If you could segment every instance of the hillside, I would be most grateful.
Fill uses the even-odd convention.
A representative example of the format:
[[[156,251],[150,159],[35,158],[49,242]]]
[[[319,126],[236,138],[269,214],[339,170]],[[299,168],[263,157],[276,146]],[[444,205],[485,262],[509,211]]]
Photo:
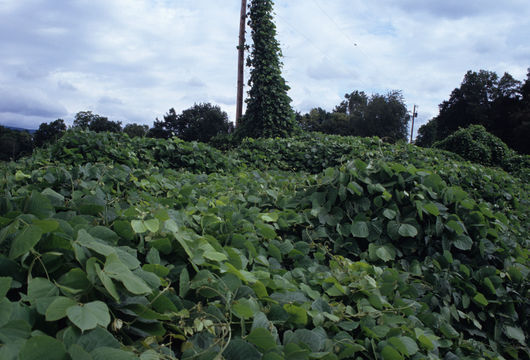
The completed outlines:
[[[221,151],[201,143],[129,137],[123,134],[69,132],[57,143],[15,163],[0,163],[0,360],[45,359],[234,359],[445,359],[529,359],[530,280],[529,274],[530,224],[529,169],[523,167],[512,173],[467,162],[457,155],[441,150],[420,148],[407,144],[388,145],[375,138],[356,138],[312,134],[290,139],[246,140],[233,150]]]

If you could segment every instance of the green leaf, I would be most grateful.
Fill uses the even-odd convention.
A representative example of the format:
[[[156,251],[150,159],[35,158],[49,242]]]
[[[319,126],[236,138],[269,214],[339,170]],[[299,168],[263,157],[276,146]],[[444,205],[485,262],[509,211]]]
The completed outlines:
[[[383,360],[403,360],[403,356],[396,350],[391,346],[390,345],[386,345],[381,352],[381,357],[382,355]]]
[[[116,252],[115,248],[106,244],[101,241],[96,239],[85,230],[81,229],[78,233],[76,242],[81,245],[102,255],[107,256]]]
[[[95,263],[94,266],[96,272],[98,277],[109,294],[118,302],[120,301],[120,297],[118,293],[115,285],[111,278],[101,269],[99,264]]]
[[[259,312],[259,306],[254,299],[241,299],[237,301],[232,305],[232,310],[235,315],[241,319],[247,320],[253,317],[255,313]]]
[[[107,347],[101,347],[93,350],[90,354],[93,360],[138,360],[138,357],[133,353],[118,349]]]
[[[203,257],[207,259],[219,262],[221,262],[229,259],[227,257],[225,254],[215,251],[207,251],[203,253]]]
[[[452,230],[458,235],[463,235],[464,233],[464,228],[462,224],[461,223],[454,220],[450,220],[446,225],[446,227]]]
[[[123,283],[126,288],[132,293],[138,295],[144,294],[152,292],[151,288],[140,278],[132,273],[126,265],[122,263],[116,254],[110,254],[106,259],[103,271],[110,277],[119,281]]]
[[[9,256],[11,259],[15,259],[31,250],[40,240],[43,234],[41,228],[38,226],[32,224],[30,225],[25,225],[24,227],[18,234],[13,241],[10,251]]]
[[[403,237],[416,237],[418,233],[418,230],[413,226],[409,224],[402,224],[399,226],[398,233]]]
[[[510,338],[518,341],[522,346],[526,346],[525,339],[525,335],[522,329],[518,327],[506,326],[504,329],[504,334],[505,332],[506,336]]]
[[[48,219],[46,220],[35,220],[31,223],[41,228],[42,233],[47,233],[52,232],[59,228],[59,223],[55,220]]]
[[[151,232],[156,233],[159,229],[160,224],[159,220],[155,218],[156,219],[152,219],[146,220],[144,222],[145,228]]]
[[[15,174],[15,180],[18,181],[23,181],[25,179],[31,178],[31,176],[24,173],[20,170],[17,170]]]
[[[351,227],[351,233],[354,237],[361,238],[367,238],[369,235],[369,229],[367,223],[363,221],[354,221]]]
[[[460,336],[459,335],[458,331],[448,323],[443,322],[440,326],[440,331],[441,331],[443,335],[450,339],[458,338]]]
[[[387,262],[395,259],[396,253],[394,249],[393,249],[389,246],[380,246],[376,251],[376,253],[377,257],[385,262]]]
[[[430,214],[435,216],[439,216],[440,214],[440,212],[438,208],[435,204],[431,202],[432,203],[427,203],[422,205],[423,210]]]
[[[138,234],[141,234],[147,232],[148,229],[147,228],[145,224],[142,220],[132,220],[131,222],[131,226],[134,232]]]
[[[453,244],[457,249],[465,251],[471,249],[473,245],[473,240],[468,236],[464,235],[460,235],[454,240]]]
[[[10,289],[11,285],[13,279],[10,277],[0,277],[0,299],[4,297]]]
[[[434,345],[433,343],[427,336],[423,335],[419,335],[418,338],[418,340],[422,346],[428,350],[433,350],[435,346]]]
[[[6,298],[1,298],[0,301],[0,328],[1,328],[8,323],[12,314],[13,308],[13,304]]]
[[[394,219],[397,215],[396,211],[395,211],[391,209],[385,209],[383,212],[383,216],[388,219],[390,220]]]
[[[483,306],[484,307],[488,305],[489,303],[488,301],[482,293],[478,292],[477,293],[473,298],[473,301],[479,305]]]
[[[190,286],[189,279],[190,281],[189,274],[186,268],[183,268],[183,269],[180,274],[179,279],[179,296],[183,298],[184,298],[189,290]]]
[[[73,306],[77,305],[77,302],[70,298],[64,297],[56,297],[48,307],[45,314],[46,321],[56,321],[63,318],[67,316],[67,309]]]
[[[96,301],[81,305],[77,305],[70,307],[66,310],[68,318],[73,323],[82,331],[93,329],[98,325],[99,325],[105,328],[109,325],[111,320],[108,308],[106,304],[100,301]]]
[[[292,318],[293,323],[297,324],[306,325],[308,321],[307,311],[303,308],[295,305],[293,304],[285,304],[283,307],[286,312],[291,315],[291,320]]]
[[[227,347],[223,353],[223,358],[227,360],[262,360],[262,354],[252,345],[241,339],[237,338],[232,340],[231,340]]]
[[[258,234],[262,236],[262,237],[266,239],[271,240],[275,239],[277,236],[276,231],[275,231],[273,226],[269,224],[259,223],[261,222],[256,222],[255,226]]]
[[[393,337],[389,339],[388,340],[390,344],[391,344],[397,349],[404,355],[408,356],[412,356],[418,352],[419,348],[417,344],[412,338],[404,336],[399,336],[401,337]]]
[[[94,360],[91,356],[84,348],[77,344],[74,344],[69,347],[68,352],[71,358],[77,360]]]
[[[269,331],[264,328],[258,327],[251,331],[251,332],[246,339],[251,343],[257,346],[260,351],[265,352],[269,351],[277,346],[276,342],[273,336]]]
[[[67,360],[68,358],[66,350],[63,343],[52,337],[43,335],[38,336],[34,336],[27,341],[22,348],[19,355],[19,360]]]
[[[262,213],[264,214],[260,214],[259,217],[262,221],[267,222],[277,222],[279,217],[278,213]]]

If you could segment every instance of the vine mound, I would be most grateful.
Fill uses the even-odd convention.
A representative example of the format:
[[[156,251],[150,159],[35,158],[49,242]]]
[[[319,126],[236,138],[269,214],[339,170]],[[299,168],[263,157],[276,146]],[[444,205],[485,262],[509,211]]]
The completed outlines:
[[[0,186],[0,358],[8,360],[48,359],[249,359],[523,359],[529,357],[529,206],[528,185],[504,172],[459,160],[448,153],[402,145],[390,146],[373,139],[326,137],[247,141],[238,149],[223,153],[202,144],[173,140],[131,139],[120,135],[71,133],[54,146],[14,163],[1,163]]]

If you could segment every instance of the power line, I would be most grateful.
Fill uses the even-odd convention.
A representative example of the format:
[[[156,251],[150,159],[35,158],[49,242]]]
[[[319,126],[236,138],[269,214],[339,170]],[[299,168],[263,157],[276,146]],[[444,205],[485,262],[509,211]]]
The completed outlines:
[[[315,4],[326,17],[334,24],[344,37],[356,47],[358,46],[356,41],[350,37],[347,33],[343,31],[339,25],[328,13],[318,2],[317,0],[312,0]]]

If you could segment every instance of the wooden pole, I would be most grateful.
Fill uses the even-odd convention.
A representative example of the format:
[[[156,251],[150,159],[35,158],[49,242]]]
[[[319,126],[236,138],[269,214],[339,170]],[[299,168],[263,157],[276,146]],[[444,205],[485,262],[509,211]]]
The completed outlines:
[[[412,119],[411,132],[410,139],[410,143],[414,142],[413,141],[414,123],[414,121],[417,116],[416,107],[418,106],[414,105],[413,110]]]
[[[238,72],[237,89],[236,112],[236,127],[239,126],[242,115],[243,103],[244,72],[244,61],[245,39],[246,15],[247,0],[242,0],[241,6],[240,25],[239,38],[238,55]]]

